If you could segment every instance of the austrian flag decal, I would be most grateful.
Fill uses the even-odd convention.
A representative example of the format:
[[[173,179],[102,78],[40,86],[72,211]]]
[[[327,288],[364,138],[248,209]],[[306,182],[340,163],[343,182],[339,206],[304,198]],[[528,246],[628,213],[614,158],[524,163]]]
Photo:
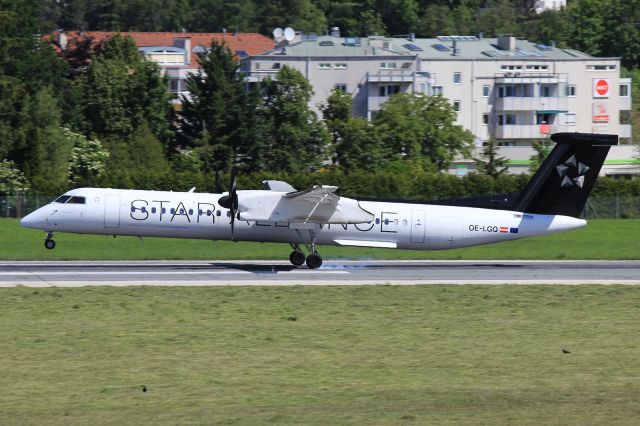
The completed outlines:
[[[510,228],[501,226],[499,229],[499,232],[502,233],[509,233],[509,229]]]

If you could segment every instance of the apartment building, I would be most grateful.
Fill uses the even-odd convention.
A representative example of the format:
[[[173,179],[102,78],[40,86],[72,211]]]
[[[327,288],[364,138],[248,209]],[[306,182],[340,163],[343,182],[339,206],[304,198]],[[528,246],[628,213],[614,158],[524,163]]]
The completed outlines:
[[[354,114],[372,119],[391,94],[402,92],[441,95],[449,99],[458,114],[458,123],[474,134],[477,148],[492,137],[504,148],[501,153],[510,159],[512,172],[527,172],[532,141],[546,138],[554,132],[586,132],[619,134],[624,140],[630,138],[631,80],[620,76],[620,58],[597,58],[578,51],[531,42],[507,35],[496,38],[480,38],[473,36],[443,36],[431,39],[370,37],[362,38],[304,35],[299,34],[297,39],[260,55],[251,56],[243,61],[243,69],[249,81],[259,81],[268,76],[274,76],[284,64],[297,69],[312,83],[315,92],[309,106],[317,111],[318,107],[336,87],[351,94],[354,100]],[[612,151],[610,165],[623,166],[634,164],[634,153],[631,145],[622,146]],[[473,168],[473,161],[460,161],[457,173],[462,174]]]

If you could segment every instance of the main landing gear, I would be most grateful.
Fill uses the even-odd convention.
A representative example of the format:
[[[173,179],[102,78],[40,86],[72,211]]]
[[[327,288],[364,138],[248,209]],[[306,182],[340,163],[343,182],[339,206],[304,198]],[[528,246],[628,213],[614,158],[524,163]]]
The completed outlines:
[[[49,250],[51,250],[55,248],[55,241],[51,238],[53,238],[53,233],[49,232],[46,237],[44,243],[45,248]]]
[[[308,247],[310,254],[306,258],[302,250],[298,244],[291,244],[292,248],[294,249],[290,255],[289,259],[292,264],[296,266],[300,266],[306,262],[307,267],[310,269],[315,269],[320,268],[323,262],[322,258],[315,249],[315,236],[311,243]]]

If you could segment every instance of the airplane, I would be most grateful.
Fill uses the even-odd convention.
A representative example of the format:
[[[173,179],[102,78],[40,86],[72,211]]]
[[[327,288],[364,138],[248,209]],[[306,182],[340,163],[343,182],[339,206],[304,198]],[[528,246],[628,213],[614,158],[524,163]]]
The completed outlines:
[[[265,190],[237,190],[234,177],[227,193],[216,193],[176,192],[99,188],[82,188],[70,190],[53,201],[22,218],[20,224],[24,227],[43,230],[47,233],[44,244],[47,250],[55,248],[54,233],[63,232],[120,236],[159,237],[287,243],[293,248],[289,260],[295,266],[307,265],[310,269],[320,268],[323,260],[317,250],[318,245],[352,246],[422,250],[450,249],[512,240],[573,230],[586,225],[586,221],[579,218],[611,146],[618,143],[617,135],[581,133],[555,133],[550,138],[557,143],[522,191],[505,194],[432,201],[387,200],[361,198],[357,200],[336,195],[337,187],[318,185],[299,191],[283,181],[264,181]],[[306,256],[300,246],[305,246],[309,252]]]

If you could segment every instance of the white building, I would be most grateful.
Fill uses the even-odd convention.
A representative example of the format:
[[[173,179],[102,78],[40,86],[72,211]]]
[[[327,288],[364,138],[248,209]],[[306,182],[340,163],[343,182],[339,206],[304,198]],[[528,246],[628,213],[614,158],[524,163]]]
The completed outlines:
[[[547,138],[551,132],[573,132],[613,133],[627,139],[631,137],[631,123],[626,121],[631,109],[631,80],[620,76],[620,58],[597,58],[578,51],[529,42],[509,35],[482,39],[472,36],[446,36],[430,39],[368,37],[302,36],[290,43],[263,54],[247,58],[242,66],[250,81],[258,81],[267,76],[274,76],[284,64],[297,69],[312,83],[315,92],[309,106],[316,110],[335,87],[352,94],[354,101],[354,114],[372,118],[391,94],[405,92],[441,95],[449,99],[458,113],[458,123],[473,133],[478,147],[493,136],[502,147],[501,154],[509,158],[512,172],[527,171],[532,141]],[[632,146],[623,145],[612,150],[605,171],[634,164]],[[471,160],[457,164],[460,175],[473,166]]]

